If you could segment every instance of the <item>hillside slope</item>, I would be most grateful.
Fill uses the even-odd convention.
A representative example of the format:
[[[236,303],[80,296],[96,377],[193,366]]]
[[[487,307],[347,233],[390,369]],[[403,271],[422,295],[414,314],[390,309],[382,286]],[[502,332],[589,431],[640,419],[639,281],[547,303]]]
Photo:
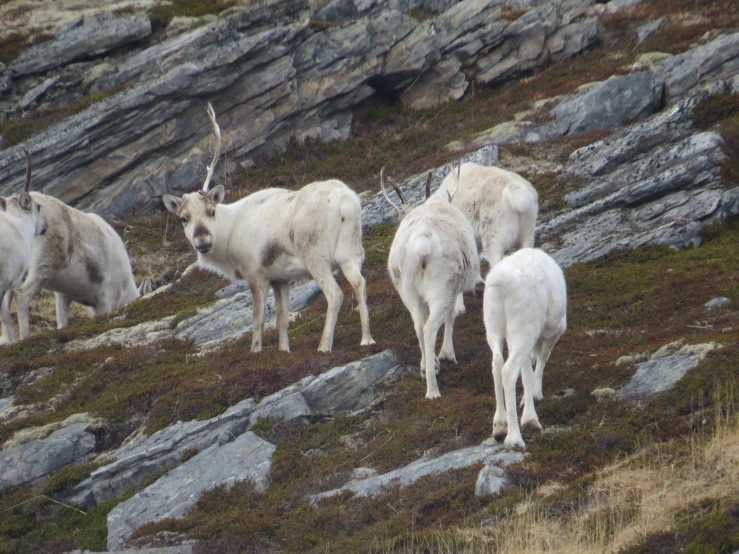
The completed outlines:
[[[461,100],[417,112],[375,96],[353,109],[350,141],[289,143],[285,151],[228,174],[228,200],[273,185],[296,187],[320,178],[341,177],[358,191],[377,190],[379,167],[387,166],[413,202],[421,199],[426,170],[432,170],[436,188],[449,161],[469,156],[523,173],[540,191],[538,242],[566,267],[569,328],[554,350],[544,378],[544,399],[536,405],[543,432],[525,428],[526,454],[502,452],[490,439],[494,406],[489,352],[482,323],[481,301],[471,297],[454,330],[458,365],[441,364],[439,401],[427,401],[418,371],[419,351],[411,320],[387,277],[386,259],[395,231],[392,212],[376,194],[363,196],[365,274],[374,347],[359,347],[359,319],[348,284],[340,281],[345,297],[331,354],[316,354],[327,302],[307,289],[290,328],[291,353],[278,352],[276,333],[266,332],[264,353],[249,353],[250,297],[201,270],[175,280],[194,258],[178,223],[162,212],[113,221],[127,243],[138,279],[148,274],[167,290],[94,320],[79,314],[68,328],[55,332],[48,296],[35,303],[32,338],[0,350],[0,551],[22,553],[178,546],[180,552],[649,552],[734,553],[739,547],[737,386],[739,377],[739,218],[739,62],[734,47],[739,15],[731,0],[655,0],[616,12],[618,0],[597,8],[600,42],[583,53],[495,87],[470,87]],[[219,466],[242,443],[261,464],[248,479],[208,488],[185,513],[140,526],[124,509],[173,489],[188,467]],[[14,470],[60,435],[68,461],[13,483]],[[347,491],[319,500],[315,496],[349,485],[369,491],[365,496]],[[640,44],[637,30],[647,23],[657,28]],[[415,473],[380,489],[383,476],[409,475]],[[194,327],[210,330],[207,337],[187,335]],[[663,65],[633,68],[647,58]]]

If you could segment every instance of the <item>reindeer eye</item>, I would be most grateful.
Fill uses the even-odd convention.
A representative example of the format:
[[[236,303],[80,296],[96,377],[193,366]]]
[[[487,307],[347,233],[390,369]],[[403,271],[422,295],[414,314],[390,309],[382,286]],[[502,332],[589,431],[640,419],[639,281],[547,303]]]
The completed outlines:
[[[215,217],[216,213],[216,210],[215,209],[211,209],[210,213],[210,217]]]
[[[183,225],[188,223],[188,221],[187,217],[184,217],[184,216],[180,218],[180,222],[181,221]]]

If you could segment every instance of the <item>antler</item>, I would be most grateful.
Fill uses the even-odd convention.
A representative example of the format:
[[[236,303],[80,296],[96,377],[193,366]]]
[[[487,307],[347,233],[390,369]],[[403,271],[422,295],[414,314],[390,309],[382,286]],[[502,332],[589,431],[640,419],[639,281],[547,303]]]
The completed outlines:
[[[202,189],[204,192],[208,191],[210,182],[212,178],[220,153],[221,145],[221,132],[216,120],[215,113],[211,104],[209,102],[206,110],[212,126],[213,132],[216,138],[216,144],[214,157],[211,163],[208,167],[206,177]]]
[[[24,191],[29,193],[30,189],[31,176],[32,164],[31,157],[29,151],[25,148],[23,149],[26,159],[26,173]]]
[[[461,160],[457,161],[456,174],[455,176],[455,169],[453,165],[449,165],[450,173],[454,178],[455,183],[455,187],[454,192],[450,193],[447,187],[447,194],[449,202],[451,203],[454,196],[457,192],[459,187],[459,181],[461,173]]]
[[[400,197],[402,203],[402,207],[406,207],[408,203],[398,184],[394,180],[392,177],[388,177],[388,180],[398,196]]]
[[[425,188],[426,190],[426,199],[430,198],[431,193],[431,189],[430,191],[432,178],[432,173],[430,170],[427,177]]]
[[[390,198],[387,193],[384,181],[385,175],[385,167],[383,167],[380,172],[381,188],[383,194],[388,203],[398,212],[399,216],[402,215],[403,210],[396,205]],[[405,206],[405,200],[399,188],[393,183],[391,183],[394,188],[401,199],[401,206]]]

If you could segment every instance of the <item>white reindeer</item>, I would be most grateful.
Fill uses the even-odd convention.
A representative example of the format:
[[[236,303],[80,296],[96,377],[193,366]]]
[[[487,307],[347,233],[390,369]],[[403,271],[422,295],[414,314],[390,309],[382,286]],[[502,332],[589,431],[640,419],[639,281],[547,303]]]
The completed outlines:
[[[456,191],[451,202],[461,210],[473,227],[478,250],[483,252],[492,267],[501,260],[507,251],[515,247],[519,249],[533,247],[535,227],[538,211],[538,194],[533,186],[518,174],[498,167],[488,167],[469,162],[461,165],[458,172],[451,171],[434,195],[445,198],[452,187]],[[463,298],[461,294],[457,300],[457,313],[464,313]]]
[[[24,191],[9,198],[0,198],[0,268],[0,321],[2,325],[2,333],[0,337],[0,344],[10,344],[16,341],[13,322],[10,312],[10,300],[7,295],[20,285],[29,267],[33,250],[35,236],[46,234],[48,222],[40,207],[29,193],[31,177],[31,156],[24,148],[27,166]]]
[[[529,424],[541,428],[534,406],[534,399],[542,399],[542,381],[544,368],[554,346],[567,327],[566,315],[567,297],[565,280],[561,269],[551,257],[539,249],[524,248],[505,258],[492,268],[487,276],[483,307],[487,340],[493,355],[492,369],[495,387],[496,409],[493,421],[493,435],[498,441],[505,437],[506,448],[524,447],[516,411],[516,385],[519,374],[522,374],[524,390],[522,425]],[[509,354],[504,364],[503,348],[506,341]],[[536,356],[536,371],[531,368],[532,356]]]
[[[261,352],[265,303],[270,285],[274,292],[279,333],[279,350],[289,351],[288,330],[289,281],[307,278],[314,279],[325,295],[328,305],[326,320],[318,351],[331,352],[335,326],[344,296],[333,275],[333,270],[340,269],[354,290],[359,306],[362,334],[360,345],[375,344],[370,334],[365,281],[360,271],[364,258],[361,225],[361,208],[358,196],[339,180],[331,180],[309,184],[298,191],[273,188],[259,191],[231,204],[222,204],[226,191],[221,184],[208,191],[210,181],[219,156],[221,140],[213,109],[209,103],[208,113],[216,140],[215,156],[208,169],[202,190],[184,195],[181,199],[171,195],[164,196],[163,201],[167,209],[180,217],[187,238],[198,253],[197,265],[214,271],[231,280],[247,279],[253,296],[253,332],[251,352]]]
[[[410,212],[400,189],[393,185],[401,200],[401,207],[396,206],[390,199],[384,187],[384,167],[381,173],[381,187],[386,199],[397,211],[401,220],[389,253],[388,268],[391,279],[404,304],[411,314],[421,351],[421,375],[425,376],[427,384],[426,399],[440,398],[436,375],[438,371],[438,359],[444,359],[456,363],[452,336],[455,317],[455,298],[464,291],[481,290],[483,283],[480,273],[479,261],[472,227],[460,210],[451,204],[454,195],[451,191],[446,199],[440,196],[429,196],[427,181],[427,201]],[[435,354],[435,347],[438,331],[443,323],[445,327],[443,343],[438,358]]]

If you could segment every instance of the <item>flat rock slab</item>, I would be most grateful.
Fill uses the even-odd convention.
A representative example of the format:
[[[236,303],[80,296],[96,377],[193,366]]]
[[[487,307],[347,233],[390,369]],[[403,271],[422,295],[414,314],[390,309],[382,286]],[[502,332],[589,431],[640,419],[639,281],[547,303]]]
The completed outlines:
[[[359,497],[373,497],[384,493],[390,487],[398,486],[407,487],[422,477],[438,474],[455,469],[462,469],[481,462],[498,467],[503,467],[520,461],[524,458],[525,454],[521,452],[507,452],[502,445],[481,445],[450,452],[439,457],[429,459],[423,458],[403,467],[384,474],[352,482],[340,488],[315,495],[312,499],[314,502],[349,490]]]
[[[81,461],[94,452],[96,443],[95,436],[86,430],[90,424],[84,422],[71,424],[56,431],[44,439],[31,441],[5,450],[0,451],[0,491],[9,486],[15,486],[30,482],[38,478],[51,473],[69,464]]]
[[[133,497],[115,507],[108,515],[108,549],[117,549],[135,529],[145,524],[171,518],[181,518],[196,502],[201,493],[220,485],[231,486],[238,481],[251,480],[259,491],[267,488],[267,476],[271,466],[271,458],[276,446],[247,431],[232,442],[222,446],[214,445],[179,466]]]
[[[102,54],[115,48],[146,37],[151,34],[151,22],[147,16],[125,15],[118,17],[111,15],[85,18],[84,24],[61,33],[54,39],[32,47],[22,53],[7,66],[11,75],[26,75],[50,70],[77,60]]]
[[[637,372],[627,384],[622,389],[623,393],[632,396],[657,394],[671,390],[674,386],[687,372],[695,367],[707,354],[721,346],[714,343],[709,343],[694,345],[683,345],[681,341],[664,346],[656,352],[647,360],[637,364]]]

